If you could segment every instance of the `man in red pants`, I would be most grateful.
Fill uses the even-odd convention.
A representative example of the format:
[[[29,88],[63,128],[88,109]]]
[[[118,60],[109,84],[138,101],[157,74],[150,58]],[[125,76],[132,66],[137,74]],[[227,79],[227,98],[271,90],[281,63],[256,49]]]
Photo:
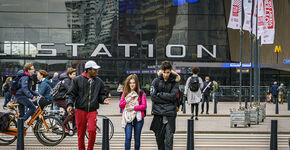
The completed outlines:
[[[93,61],[88,61],[85,65],[85,72],[78,76],[73,79],[72,86],[68,93],[66,97],[67,103],[67,111],[69,114],[71,113],[74,105],[76,109],[75,114],[75,119],[77,127],[78,143],[79,150],[85,150],[85,143],[84,139],[86,131],[89,133],[89,137],[87,150],[93,150],[96,136],[96,117],[98,113],[97,110],[99,108],[99,104],[108,104],[110,100],[105,93],[103,81],[97,77],[98,73],[99,66]]]

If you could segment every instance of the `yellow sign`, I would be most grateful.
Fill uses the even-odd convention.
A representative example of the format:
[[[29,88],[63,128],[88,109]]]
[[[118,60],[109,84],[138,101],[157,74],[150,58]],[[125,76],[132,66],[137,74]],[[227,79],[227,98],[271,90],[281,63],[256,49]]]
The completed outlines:
[[[279,46],[277,45],[276,44],[274,52],[277,53],[281,53],[282,51],[280,44]]]

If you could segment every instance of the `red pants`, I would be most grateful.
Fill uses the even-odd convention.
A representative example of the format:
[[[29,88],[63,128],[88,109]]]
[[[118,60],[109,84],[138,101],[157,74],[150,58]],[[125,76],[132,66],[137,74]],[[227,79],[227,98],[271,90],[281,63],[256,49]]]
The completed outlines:
[[[93,150],[95,142],[96,136],[96,117],[98,113],[97,111],[89,112],[84,111],[79,109],[76,109],[75,114],[75,118],[77,127],[78,143],[79,150],[85,150],[85,139],[86,129],[89,135],[88,144],[87,150]]]

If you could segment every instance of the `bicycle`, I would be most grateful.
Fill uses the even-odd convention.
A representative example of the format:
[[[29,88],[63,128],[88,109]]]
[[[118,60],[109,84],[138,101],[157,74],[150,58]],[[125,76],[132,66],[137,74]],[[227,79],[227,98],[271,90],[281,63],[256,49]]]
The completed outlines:
[[[27,124],[29,126],[24,129],[24,135],[25,137],[27,133],[27,129],[31,126],[32,126],[32,130],[38,141],[42,144],[46,146],[54,146],[58,144],[63,140],[65,135],[64,131],[59,131],[60,127],[64,128],[63,127],[63,125],[61,121],[57,118],[53,116],[46,116],[43,112],[44,107],[50,104],[51,102],[47,100],[43,97],[36,97],[38,98],[34,101],[37,103],[37,109]],[[5,131],[0,131],[0,145],[8,145],[12,143],[16,140],[17,136],[17,120],[19,116],[17,109],[18,103],[13,103],[15,104],[8,104],[8,108],[12,111],[16,112],[14,113],[9,113],[10,119],[9,124],[9,128]],[[33,125],[35,121],[36,121],[35,125]]]
[[[95,144],[101,144],[102,142],[102,137],[103,123],[103,119],[108,117],[102,115],[97,115],[96,137]],[[66,128],[69,130],[68,134],[66,131],[65,133],[65,137],[68,136],[74,136],[77,131],[76,124],[71,120],[67,123]],[[68,114],[64,111],[60,110],[52,110],[54,111],[49,110],[48,113],[52,115],[57,116],[59,117],[61,121],[64,121],[67,115]],[[114,133],[114,127],[112,121],[108,118],[109,120],[109,140],[113,137]],[[88,138],[88,134],[86,131],[86,138]]]

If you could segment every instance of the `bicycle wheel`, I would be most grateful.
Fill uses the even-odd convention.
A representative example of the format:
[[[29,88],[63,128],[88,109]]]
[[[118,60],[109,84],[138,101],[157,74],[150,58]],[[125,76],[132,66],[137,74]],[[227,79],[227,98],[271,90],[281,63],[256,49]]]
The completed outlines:
[[[12,144],[17,138],[17,136],[10,135],[0,132],[0,146],[4,146]],[[9,128],[17,128],[17,123],[15,119],[16,118],[14,118],[10,120],[9,124]],[[8,113],[11,119],[13,116],[15,115],[12,113]]]
[[[97,122],[96,137],[95,144],[101,144],[102,142],[103,126],[103,119],[108,117],[101,115],[98,115],[97,118]],[[109,141],[113,136],[114,132],[114,128],[113,124],[109,118],[108,118],[109,120]],[[86,131],[86,138],[88,138],[88,134]]]
[[[58,144],[63,140],[65,136],[65,132],[62,130],[60,129],[64,129],[64,126],[62,122],[57,118],[53,116],[45,116],[44,118],[45,123],[42,120],[43,119],[39,119],[35,126],[34,131],[37,138],[40,143],[46,146],[54,146]],[[48,132],[46,127],[45,124],[46,123],[49,129],[49,131]]]

